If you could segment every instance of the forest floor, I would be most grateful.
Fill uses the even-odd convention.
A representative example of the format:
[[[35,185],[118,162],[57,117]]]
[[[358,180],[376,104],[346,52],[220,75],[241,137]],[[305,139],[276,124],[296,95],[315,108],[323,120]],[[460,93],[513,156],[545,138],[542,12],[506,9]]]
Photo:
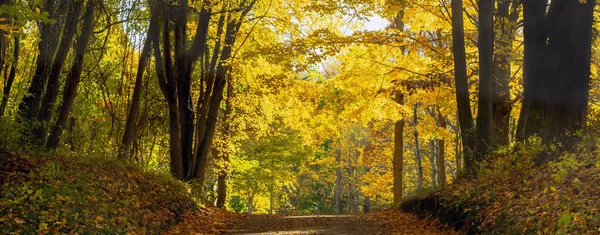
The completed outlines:
[[[442,229],[436,221],[428,219],[419,219],[416,215],[404,213],[398,210],[388,210],[383,212],[360,214],[334,215],[305,215],[301,216],[271,215],[255,215],[247,216],[246,218],[229,230],[227,234],[244,235],[248,235],[269,234],[273,235],[286,234],[354,234],[358,235],[383,234],[455,234],[450,230],[446,231]]]

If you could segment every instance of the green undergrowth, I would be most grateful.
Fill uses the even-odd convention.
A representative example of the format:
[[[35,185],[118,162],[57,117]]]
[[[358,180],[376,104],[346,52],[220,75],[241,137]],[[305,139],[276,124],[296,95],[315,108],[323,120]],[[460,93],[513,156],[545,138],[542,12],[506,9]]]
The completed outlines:
[[[598,148],[591,146],[583,146],[579,152],[562,154],[556,161],[535,167],[533,159],[541,153],[539,145],[532,144],[528,149],[518,151],[514,148],[496,153],[493,160],[481,166],[477,179],[460,179],[441,190],[407,199],[402,205],[402,209],[419,214],[438,217],[442,221],[468,234],[600,234],[600,152],[590,150]]]
[[[189,187],[169,176],[144,171],[137,166],[103,158],[72,156],[58,154],[29,156],[0,150],[0,231],[10,231],[14,234],[45,234],[49,233],[86,234],[108,233],[117,234],[135,233],[139,234],[152,233],[159,233],[174,225],[187,214],[199,209],[195,200],[190,196]]]

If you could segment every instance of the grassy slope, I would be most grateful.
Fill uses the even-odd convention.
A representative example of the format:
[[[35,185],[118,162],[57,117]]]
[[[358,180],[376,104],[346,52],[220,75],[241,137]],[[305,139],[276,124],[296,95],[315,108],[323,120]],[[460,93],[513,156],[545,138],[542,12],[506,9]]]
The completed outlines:
[[[208,234],[213,234],[224,228],[229,217],[234,215],[221,210],[199,207],[192,198],[184,184],[168,176],[146,172],[135,166],[114,161],[84,157],[80,158],[65,156],[30,156],[0,151],[0,231],[11,231],[17,234],[46,233],[117,233],[121,234],[130,233],[142,234],[151,233],[187,233],[191,231]]]
[[[531,164],[531,157],[526,154],[510,154],[498,156],[496,160],[485,167],[477,180],[459,180],[443,190],[410,199],[403,204],[403,209],[423,215],[433,215],[466,233],[510,234],[600,234],[600,165],[598,153],[586,154],[569,154],[558,161],[535,168]]]

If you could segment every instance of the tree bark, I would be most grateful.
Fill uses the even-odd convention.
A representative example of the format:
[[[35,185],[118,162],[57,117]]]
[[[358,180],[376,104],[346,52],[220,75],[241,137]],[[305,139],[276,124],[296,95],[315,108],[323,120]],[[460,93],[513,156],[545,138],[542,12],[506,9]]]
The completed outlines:
[[[463,155],[466,173],[471,173],[474,167],[473,167],[474,141],[473,119],[471,111],[470,102],[469,88],[466,65],[466,57],[464,35],[463,4],[461,0],[452,0],[451,4],[452,10],[452,28],[454,69],[456,93],[458,116],[461,135],[463,146]]]
[[[419,141],[419,135],[417,129],[416,129],[418,125],[418,115],[417,110],[418,106],[419,105],[415,104],[414,111],[414,121],[413,119],[415,129],[413,133],[414,134],[415,142],[415,154],[417,166],[417,190],[420,191],[423,187],[423,173],[422,160]]]
[[[541,136],[544,144],[548,146],[558,142],[564,146],[558,152],[574,150],[585,130],[588,105],[590,74],[593,8],[596,1],[574,2],[564,0],[552,1],[546,16],[545,7],[546,2],[537,0],[524,1],[525,64],[524,68],[525,84],[523,107],[519,122],[518,137],[522,140],[532,135],[537,134]],[[554,159],[558,154],[548,152],[537,159],[536,163],[540,164]]]
[[[493,128],[494,132],[492,141],[495,149],[499,146],[505,146],[509,144],[510,136],[510,113],[512,108],[510,84],[512,73],[511,68],[511,64],[513,49],[513,44],[517,21],[519,16],[519,2],[514,0],[499,0],[497,8],[495,25],[498,30],[495,39],[495,45],[497,49],[494,51],[493,70],[494,88],[493,105]]]
[[[229,152],[225,151],[221,151],[221,158],[224,164],[223,168],[219,170],[218,177],[218,181],[217,194],[218,192],[217,201],[217,207],[224,208],[225,203],[226,199],[227,190],[226,179],[228,177],[229,167]],[[225,138],[225,141],[231,141],[230,138],[232,135],[232,131],[231,118],[233,108],[232,104],[232,100],[234,95],[234,91],[233,76],[229,75],[228,78],[227,91],[227,95],[225,107],[225,111],[223,121],[225,123],[224,128],[223,134]]]
[[[152,36],[152,41],[154,50],[155,64],[159,86],[168,105],[169,119],[169,136],[170,170],[171,174],[177,178],[182,180],[184,179],[183,162],[183,158],[181,150],[181,145],[179,119],[179,114],[177,106],[176,95],[175,79],[172,73],[172,65],[170,47],[170,31],[168,13],[163,10],[162,15],[163,19],[162,30],[164,61],[162,54],[161,56],[159,29]],[[157,9],[151,8],[153,16],[162,13]],[[156,3],[158,7],[165,7],[157,3]]]
[[[493,98],[494,91],[493,86],[493,66],[494,38],[494,24],[493,18],[494,0],[479,0],[479,37],[478,41],[479,57],[479,94],[478,111],[476,123],[477,135],[476,158],[476,162],[481,162],[489,155],[492,144]]]
[[[34,128],[34,138],[38,139],[37,142],[43,145],[45,144],[50,127],[54,112],[55,106],[58,96],[60,85],[60,77],[62,69],[63,68],[77,29],[77,24],[83,4],[83,1],[73,1],[67,14],[67,20],[65,21],[64,30],[56,56],[52,64],[49,76],[45,94],[38,117],[40,124]]]
[[[67,78],[67,85],[65,88],[63,96],[63,100],[56,123],[53,128],[50,136],[46,145],[46,148],[51,149],[55,149],[58,145],[64,127],[67,121],[73,105],[74,100],[76,96],[78,85],[80,81],[84,63],[85,55],[91,37],[93,32],[94,13],[96,2],[91,0],[87,3],[81,35],[77,39],[77,44],[75,50],[75,54],[73,64],[71,68],[69,76]]]
[[[404,157],[403,138],[404,120],[403,118],[395,122],[394,141],[393,166],[393,175],[394,179],[393,184],[394,206],[399,207],[402,201],[403,193],[403,161]],[[404,95],[398,91],[395,95],[395,100],[398,105],[403,105],[404,101]]]
[[[592,31],[593,13],[595,0],[587,0],[585,4],[576,1],[558,0],[552,2],[548,11],[546,26],[548,30],[547,51],[545,58],[547,59],[543,86],[545,99],[543,128],[541,135],[545,144],[550,145],[556,142],[563,144],[565,151],[574,151],[585,131],[587,116],[590,76]],[[538,160],[538,164],[553,160],[557,156],[549,154]]]
[[[438,160],[437,164],[439,169],[439,177],[438,181],[440,186],[443,187],[446,185],[446,181],[447,181],[446,177],[445,156],[445,142],[444,138],[439,138],[438,141]],[[445,117],[443,116],[441,112],[438,107],[437,114],[438,112],[438,118],[440,125],[441,128],[446,129],[447,125]]]
[[[524,51],[523,74],[523,89],[524,87],[522,106],[518,122],[517,132],[516,136],[519,141],[524,141],[530,136],[541,130],[541,126],[543,112],[542,108],[543,101],[540,96],[541,78],[541,72],[543,68],[547,34],[545,31],[545,22],[546,6],[547,2],[543,0],[523,0],[524,36]]]
[[[39,52],[36,63],[36,67],[32,82],[25,96],[19,105],[19,112],[20,120],[24,121],[31,126],[39,125],[39,123],[34,123],[35,119],[38,115],[50,68],[53,62],[59,41],[59,37],[63,21],[62,14],[68,7],[68,0],[44,0],[44,11],[48,12],[49,18],[54,20],[57,22],[49,23],[39,22],[40,36],[41,39],[38,45]],[[27,137],[30,134],[24,133]],[[32,143],[40,145],[34,142]]]
[[[2,100],[0,104],[0,117],[4,115],[5,110],[7,106],[8,101],[12,87],[13,84],[15,79],[16,71],[18,63],[20,50],[20,37],[21,36],[18,35],[14,36],[14,58],[12,62],[10,72],[7,80],[6,85],[3,90],[3,95]]]
[[[138,114],[143,84],[144,71],[147,65],[148,59],[152,51],[152,42],[151,37],[158,29],[158,16],[154,13],[149,23],[147,36],[141,52],[138,64],[135,86],[134,87],[131,103],[126,122],[123,138],[119,149],[118,158],[121,159],[130,159],[128,155]]]
[[[429,143],[430,149],[430,154],[429,159],[430,157],[430,161],[431,173],[430,171],[431,177],[431,185],[432,187],[436,187],[438,185],[436,181],[437,179],[438,174],[437,172],[437,168],[436,145],[435,147],[436,141],[433,140],[435,139],[430,139]]]
[[[340,149],[341,147],[338,140],[338,149],[336,149],[336,176],[334,194],[335,206],[334,204],[335,213],[340,215],[341,211],[341,189],[342,185],[341,181],[342,177],[341,162],[341,151]]]

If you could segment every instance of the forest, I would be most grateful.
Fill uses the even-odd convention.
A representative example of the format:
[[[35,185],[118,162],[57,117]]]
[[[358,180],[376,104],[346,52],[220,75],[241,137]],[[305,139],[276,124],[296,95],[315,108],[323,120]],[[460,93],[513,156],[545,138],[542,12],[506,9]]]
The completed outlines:
[[[600,234],[600,83],[598,71],[600,67],[600,7],[592,0],[135,0],[0,0],[0,233],[15,234],[552,234]]]

